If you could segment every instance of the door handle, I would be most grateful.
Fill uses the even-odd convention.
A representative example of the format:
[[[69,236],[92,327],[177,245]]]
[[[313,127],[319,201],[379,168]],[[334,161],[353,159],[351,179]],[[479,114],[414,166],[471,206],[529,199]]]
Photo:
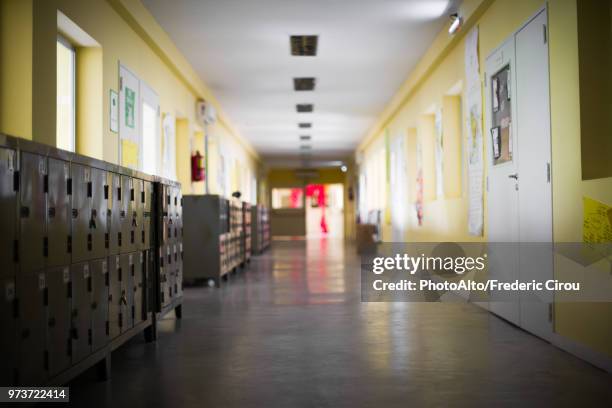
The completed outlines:
[[[518,180],[518,173],[514,173],[516,174],[512,174],[508,175],[508,177],[513,179]]]

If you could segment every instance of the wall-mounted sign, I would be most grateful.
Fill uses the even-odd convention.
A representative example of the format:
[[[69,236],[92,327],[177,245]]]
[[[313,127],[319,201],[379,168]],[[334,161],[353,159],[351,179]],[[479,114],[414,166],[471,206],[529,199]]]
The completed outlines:
[[[118,133],[119,129],[119,122],[118,118],[119,106],[119,100],[118,93],[111,89],[110,92],[110,103],[109,107],[110,111],[110,128],[111,132]]]

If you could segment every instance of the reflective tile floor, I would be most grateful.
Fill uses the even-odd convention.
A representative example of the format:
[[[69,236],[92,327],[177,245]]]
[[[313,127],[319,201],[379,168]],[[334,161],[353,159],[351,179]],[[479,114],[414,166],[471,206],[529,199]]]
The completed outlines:
[[[90,372],[71,384],[71,400],[76,406],[142,407],[474,407],[612,406],[612,376],[520,330],[472,305],[456,303],[360,303],[359,260],[352,248],[345,248],[341,241],[308,241],[275,241],[271,251],[253,259],[249,270],[235,275],[222,289],[188,288],[185,292],[183,319],[179,321],[170,316],[161,323],[159,341],[147,345],[140,336],[117,351],[112,358],[112,382],[97,382]]]

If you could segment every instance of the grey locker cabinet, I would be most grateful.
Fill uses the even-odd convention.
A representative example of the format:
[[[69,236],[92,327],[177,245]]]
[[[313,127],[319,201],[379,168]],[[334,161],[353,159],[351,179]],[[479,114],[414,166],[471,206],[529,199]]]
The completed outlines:
[[[124,194],[123,194],[120,175],[115,173],[108,173],[108,177],[110,184],[108,205],[110,217],[108,235],[109,233],[109,254],[114,255],[119,254],[123,242],[122,229],[122,220],[121,215],[123,199]]]
[[[3,261],[3,265],[0,269],[0,277],[5,276],[14,276],[16,267],[17,249],[17,193],[18,185],[16,152],[12,149],[0,148],[0,215],[0,232],[0,257]]]
[[[183,272],[182,267],[183,269],[182,254],[182,242],[178,242],[180,243],[175,244],[175,261],[174,265],[175,269],[175,285],[173,290],[175,297],[182,297],[183,293]]]
[[[18,273],[17,278],[18,320],[18,339],[19,345],[18,384],[32,386],[43,385],[47,379],[46,371],[47,365],[45,349],[46,315],[46,275],[44,270],[32,273]]]
[[[120,321],[121,331],[122,333],[132,328],[133,326],[133,319],[132,317],[134,301],[134,296],[133,285],[135,273],[135,259],[138,254],[132,253],[120,255],[120,263],[122,272],[121,277],[122,307],[122,312]]]
[[[69,289],[71,277],[69,266],[48,269],[46,278],[47,282],[47,314],[46,345],[49,361],[49,376],[55,376],[70,367],[71,363],[70,351],[71,347],[71,307],[69,293]]]
[[[14,373],[16,365],[16,331],[17,327],[16,312],[16,294],[15,277],[0,277],[0,324],[2,328],[2,334],[0,337],[0,360],[2,363],[0,366],[0,384],[9,385],[14,383]]]
[[[92,169],[87,166],[73,163],[71,169],[72,183],[72,263],[79,263],[91,259],[93,247],[93,236],[90,229],[90,225],[92,210],[93,185],[92,180]]]
[[[145,277],[146,273],[146,260],[144,250],[134,254],[134,269],[135,273],[133,277],[133,298],[132,317],[135,326],[146,319],[146,309],[145,305],[146,293],[146,281]]]
[[[45,230],[46,195],[45,191],[47,170],[47,158],[36,154],[22,152],[20,164],[20,207],[19,214],[20,218],[19,259],[21,273],[32,273],[43,269],[45,258],[47,252]]]
[[[109,309],[109,339],[112,340],[121,334],[121,328],[122,312],[124,307],[122,295],[122,288],[121,279],[123,278],[119,255],[113,255],[109,257],[108,267],[109,293],[108,299]]]
[[[92,236],[92,248],[91,255],[92,259],[99,259],[107,256],[108,250],[106,240],[107,226],[108,222],[107,217],[107,210],[108,206],[107,199],[108,193],[106,172],[96,168],[92,168],[91,172],[92,190],[92,208],[89,223],[90,233]]]
[[[71,354],[73,364],[77,363],[86,357],[91,353],[92,335],[91,325],[92,319],[92,312],[91,308],[92,300],[92,282],[90,266],[89,262],[71,265]]]
[[[92,350],[95,351],[103,347],[108,343],[110,331],[109,322],[109,275],[108,260],[106,258],[92,261],[90,266],[92,281],[92,301],[91,305],[92,311]]]
[[[69,193],[70,175],[70,163],[66,161],[52,158],[48,158],[48,170],[47,183],[48,187],[47,196],[47,232],[46,236],[48,249],[46,264],[47,268],[51,268],[63,265],[68,265],[71,260],[71,200]]]
[[[121,175],[121,182],[122,190],[125,194],[122,194],[121,210],[120,212],[121,222],[122,244],[120,248],[120,253],[126,253],[133,252],[136,247],[135,243],[136,219],[134,213],[135,205],[135,200],[134,179],[129,176]]]

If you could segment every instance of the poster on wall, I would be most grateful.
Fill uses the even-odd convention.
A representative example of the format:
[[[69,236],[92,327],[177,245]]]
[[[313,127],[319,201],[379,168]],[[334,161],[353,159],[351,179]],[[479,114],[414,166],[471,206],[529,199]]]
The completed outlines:
[[[176,121],[174,115],[166,112],[162,121],[163,142],[162,147],[163,151],[162,156],[162,173],[164,177],[172,180],[176,180]]]
[[[417,170],[416,179],[416,192],[415,209],[418,226],[422,226],[423,224],[424,210],[423,206],[424,202],[424,191],[423,168],[423,157],[422,144],[419,138],[417,138],[416,155],[416,172]]]
[[[131,71],[126,67],[120,64],[119,69],[119,93],[118,97],[119,101],[119,139],[120,137],[119,149],[120,165],[134,169],[138,169],[139,160],[140,130],[138,125],[140,118],[140,111],[137,102],[140,97],[139,91],[140,79]],[[111,92],[111,103],[113,97]]]
[[[442,114],[442,110],[437,108],[435,115],[435,159],[436,181],[436,195],[438,199],[444,198],[444,188],[443,171],[444,167],[443,156],[443,137]]]
[[[478,55],[478,27],[475,27],[466,37],[465,45],[466,103],[466,115],[468,171],[468,231],[470,235],[482,236],[484,219],[483,200],[484,163],[483,150],[482,119],[482,96]]]

